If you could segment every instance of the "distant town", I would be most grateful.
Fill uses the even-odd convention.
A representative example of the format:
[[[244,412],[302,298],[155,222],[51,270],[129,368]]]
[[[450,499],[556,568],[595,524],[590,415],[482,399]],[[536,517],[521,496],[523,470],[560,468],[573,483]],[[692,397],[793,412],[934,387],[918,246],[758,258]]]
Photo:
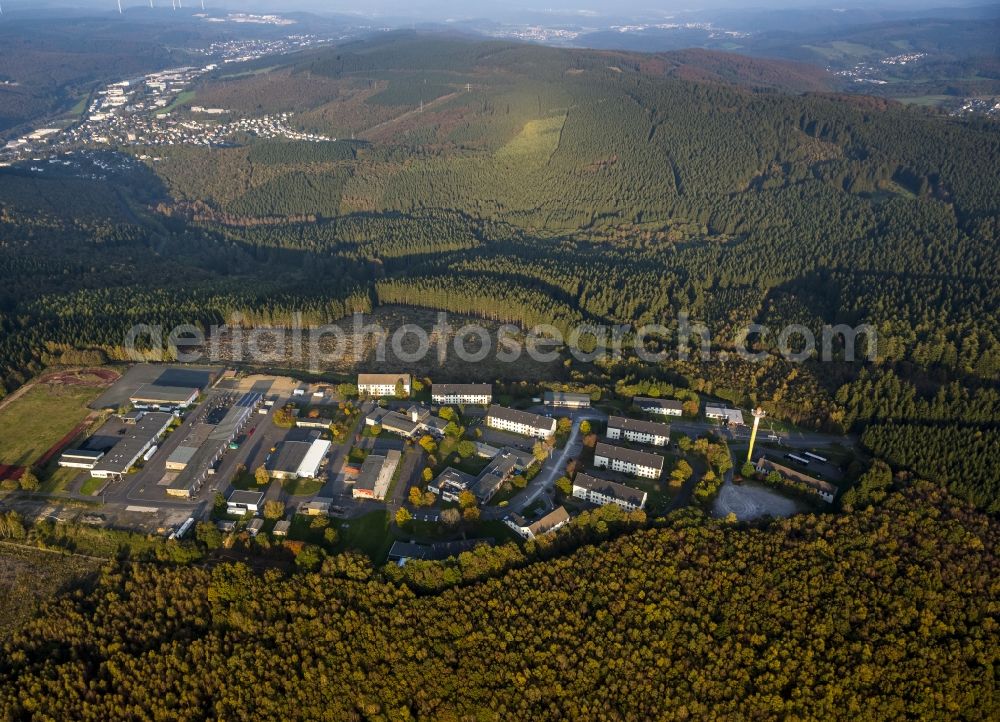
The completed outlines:
[[[84,108],[81,119],[68,125],[39,128],[10,141],[0,151],[0,166],[31,160],[38,161],[81,149],[186,145],[210,147],[230,145],[249,136],[319,142],[337,140],[322,135],[298,132],[288,127],[289,113],[239,119],[224,108],[189,107],[190,113],[180,118],[173,112],[195,80],[227,64],[248,61],[270,55],[278,55],[331,42],[331,40],[312,35],[291,35],[281,40],[237,40],[214,43],[199,52],[213,61],[203,66],[187,66],[168,69],[112,83],[93,93]],[[44,166],[34,165],[31,170],[44,173]],[[205,117],[204,121],[190,117],[191,113]],[[144,156],[142,160],[156,161],[156,157]]]

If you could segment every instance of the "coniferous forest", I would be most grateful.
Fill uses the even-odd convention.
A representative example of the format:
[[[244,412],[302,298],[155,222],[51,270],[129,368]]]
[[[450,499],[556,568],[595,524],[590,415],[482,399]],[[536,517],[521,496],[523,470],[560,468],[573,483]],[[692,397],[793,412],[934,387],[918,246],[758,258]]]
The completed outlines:
[[[423,592],[417,582],[443,563],[426,562],[409,578],[396,566],[376,571],[358,557],[333,557],[311,573],[254,572],[242,564],[173,567],[138,563],[107,566],[82,590],[59,598],[5,640],[0,658],[0,714],[7,719],[332,719],[703,719],[708,717],[842,719],[992,719],[997,711],[997,523],[926,482],[890,489],[872,480],[850,515],[801,515],[756,529],[706,519],[696,512],[684,513],[657,527],[620,536],[607,529],[569,555],[534,549],[509,571],[492,571],[488,557],[509,558],[508,547],[461,555],[451,582]],[[575,534],[568,528],[552,544]]]

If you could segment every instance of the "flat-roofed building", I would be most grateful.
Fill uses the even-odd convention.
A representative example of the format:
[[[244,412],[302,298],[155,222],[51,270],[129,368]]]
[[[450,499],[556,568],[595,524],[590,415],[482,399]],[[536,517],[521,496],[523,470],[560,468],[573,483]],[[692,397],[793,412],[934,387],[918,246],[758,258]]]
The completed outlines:
[[[663,467],[663,457],[656,454],[598,442],[595,447],[594,466],[646,478],[656,479],[660,477]]]
[[[832,503],[838,490],[836,486],[827,482],[772,461],[762,456],[758,460],[754,466],[759,473],[765,474],[776,472],[786,479],[804,484],[810,488],[822,499],[828,503]]]
[[[142,456],[159,441],[174,419],[172,414],[160,412],[145,413],[133,424],[125,425],[125,436],[112,447],[91,470],[91,477],[98,478],[122,479]]]
[[[198,447],[190,446],[178,446],[169,456],[166,462],[166,469],[169,471],[183,471],[187,466],[198,451]]]
[[[629,441],[657,446],[666,446],[669,442],[671,428],[669,424],[628,418],[610,415],[607,426],[607,438],[616,440],[623,438]]]
[[[384,455],[369,454],[362,465],[360,473],[353,487],[352,494],[355,498],[365,498],[379,500],[384,499],[393,475],[400,461],[401,453],[396,450],[390,450]]]
[[[520,515],[513,513],[504,519],[505,524],[525,539],[531,539],[552,532],[566,524],[570,521],[570,516],[564,507],[561,506],[534,522],[530,522]]]
[[[492,384],[432,384],[432,402],[439,404],[476,405],[489,405],[492,401]]]
[[[332,443],[328,440],[316,439],[312,441],[284,441],[279,443],[277,449],[265,463],[265,468],[272,477],[280,479],[313,478],[317,476],[321,464]]]
[[[683,413],[683,407],[681,401],[673,399],[663,399],[637,396],[633,398],[633,405],[638,409],[646,413],[665,416],[673,416],[680,417]]]
[[[142,384],[129,398],[130,403],[136,406],[167,406],[184,408],[194,403],[197,399],[200,392],[197,388],[178,387],[153,384]]]
[[[318,429],[323,430],[328,430],[333,423],[332,419],[320,417],[316,417],[314,418],[302,418],[296,419],[296,426],[300,428]]]
[[[555,408],[569,408],[574,409],[589,408],[591,404],[591,398],[589,394],[582,393],[562,392],[554,392],[550,391],[544,393],[543,398],[545,405]]]
[[[556,420],[552,418],[525,411],[507,408],[494,404],[487,411],[486,424],[491,428],[508,431],[526,436],[544,439],[553,436],[556,430]]]
[[[572,492],[573,496],[601,506],[609,504],[615,504],[627,511],[632,511],[644,508],[648,497],[646,492],[626,485],[592,476],[581,472],[577,474],[573,482]]]
[[[227,513],[241,515],[249,512],[255,514],[261,511],[263,505],[264,493],[260,491],[246,490],[234,490],[227,501]]]
[[[248,423],[263,400],[261,393],[249,392],[241,397],[215,425],[204,422],[199,423],[206,428],[195,428],[189,434],[189,438],[205,438],[204,442],[197,446],[197,452],[185,463],[185,467],[168,485],[166,491],[168,495],[183,498],[190,498],[200,490],[210,473],[214,473],[215,466],[225,453],[229,445]]]
[[[709,419],[722,421],[727,424],[734,425],[744,425],[742,411],[737,409],[731,409],[715,405],[706,405],[705,410],[705,417]]]
[[[65,450],[58,459],[58,466],[66,468],[72,468],[92,470],[104,455],[104,451],[98,451],[82,449]]]
[[[411,392],[411,376],[407,374],[359,374],[357,383],[359,394],[376,397],[393,396],[397,395],[397,385],[401,386],[404,395],[408,396]]]

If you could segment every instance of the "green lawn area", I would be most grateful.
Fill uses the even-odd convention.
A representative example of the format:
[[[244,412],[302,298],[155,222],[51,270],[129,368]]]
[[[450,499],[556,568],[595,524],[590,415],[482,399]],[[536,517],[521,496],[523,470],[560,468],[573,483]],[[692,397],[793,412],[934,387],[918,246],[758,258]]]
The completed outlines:
[[[103,487],[107,480],[98,478],[88,477],[81,486],[80,493],[84,495],[94,495],[99,489]]]
[[[65,468],[54,466],[52,472],[40,483],[39,492],[49,494],[63,492],[69,483],[80,473],[80,469]]]
[[[285,491],[292,496],[311,496],[316,494],[322,487],[323,483],[321,480],[312,478],[299,478],[297,479],[284,481],[283,486]]]
[[[68,385],[38,384],[22,396],[0,410],[0,464],[24,466],[34,464],[41,455],[87,418],[89,411],[86,406],[102,392],[100,388]]]
[[[157,113],[157,115],[162,115],[171,112],[180,106],[193,100],[196,94],[194,91],[183,91],[175,98],[173,102]]]
[[[336,548],[337,552],[353,549],[361,552],[378,564],[384,563],[393,539],[390,532],[388,510],[378,510],[363,516],[342,521],[338,528],[340,539]]]

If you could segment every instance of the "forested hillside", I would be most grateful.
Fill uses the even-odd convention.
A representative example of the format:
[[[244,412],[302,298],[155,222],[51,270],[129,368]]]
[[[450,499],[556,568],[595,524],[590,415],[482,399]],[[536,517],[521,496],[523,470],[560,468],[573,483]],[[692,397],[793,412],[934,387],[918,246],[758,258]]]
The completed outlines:
[[[319,573],[256,575],[243,565],[223,564],[212,569],[134,564],[107,570],[91,590],[62,597],[4,642],[0,662],[0,717],[113,720],[137,717],[174,720],[303,718],[318,719],[615,719],[798,718],[821,719],[995,719],[995,668],[998,661],[996,592],[998,532],[994,520],[960,506],[935,487],[919,483],[852,514],[835,517],[803,515],[754,530],[702,519],[697,513],[676,518],[663,528],[642,531],[433,594],[420,594],[346,557],[330,558]]]
[[[766,324],[774,333],[750,340],[764,360],[640,362],[636,359],[566,366],[564,379],[606,386],[658,379],[743,404],[762,403],[772,416],[813,428],[862,431],[870,422],[959,423],[972,432],[994,428],[1000,417],[1000,243],[1000,133],[995,122],[954,119],[872,98],[786,91],[809,80],[780,65],[700,53],[654,55],[568,50],[395,32],[364,42],[226,68],[200,82],[192,101],[250,116],[289,111],[291,126],[340,139],[322,144],[242,138],[230,148],[129,148],[127,152],[161,159],[133,165],[107,182],[31,175],[19,168],[0,174],[0,330],[0,372],[8,391],[38,369],[47,343],[99,348],[111,358],[120,356],[119,339],[132,323],[215,322],[239,313],[246,322],[286,323],[296,309],[311,323],[387,303],[421,306],[530,324],[549,321],[564,329],[578,322],[674,325],[682,312],[710,328],[715,348],[731,351],[748,323]],[[836,346],[833,361],[793,364],[775,355],[778,330],[790,323],[804,324],[820,339],[823,324],[871,324],[879,331],[875,360],[845,363]],[[894,454],[901,466],[920,455]]]

